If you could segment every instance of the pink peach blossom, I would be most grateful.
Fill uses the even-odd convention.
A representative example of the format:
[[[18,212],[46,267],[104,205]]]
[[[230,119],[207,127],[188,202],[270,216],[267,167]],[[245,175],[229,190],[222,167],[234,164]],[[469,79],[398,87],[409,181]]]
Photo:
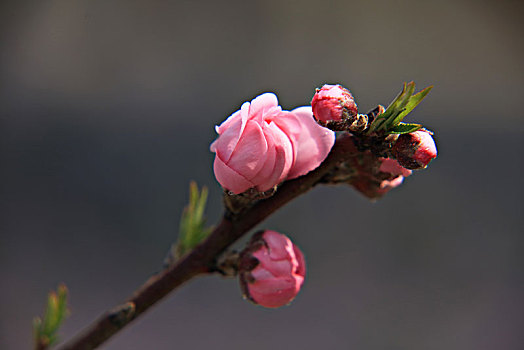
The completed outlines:
[[[241,286],[245,296],[255,303],[268,308],[277,308],[290,303],[298,293],[304,281],[305,275],[305,261],[302,252],[284,235],[274,231],[267,230],[254,235],[247,248],[242,252],[239,267],[239,274]]]
[[[211,151],[216,153],[214,164],[214,170],[217,180],[224,188],[237,194],[241,193],[251,188],[261,191],[269,190],[283,181],[301,176],[318,167],[325,158],[334,144],[335,136],[333,132],[318,125],[313,118],[310,107],[300,107],[291,111],[283,111],[278,104],[277,97],[271,93],[265,93],[252,100],[243,104],[240,110],[234,113],[216,129],[219,136],[210,146]]]

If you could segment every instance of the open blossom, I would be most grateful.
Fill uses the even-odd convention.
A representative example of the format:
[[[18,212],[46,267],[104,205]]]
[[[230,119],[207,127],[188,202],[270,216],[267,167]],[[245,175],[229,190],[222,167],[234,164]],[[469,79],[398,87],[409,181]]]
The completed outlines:
[[[238,111],[234,113],[216,129],[219,136],[211,145],[210,150],[216,153],[214,164],[214,172],[218,181],[224,188],[237,194],[241,193],[251,188],[261,191],[267,191],[285,180],[302,176],[319,166],[326,157],[334,144],[335,136],[333,132],[318,125],[313,118],[311,107],[300,107],[290,111],[283,111],[278,104],[277,97],[271,93],[266,93],[259,96],[250,102],[245,102]]]
[[[284,235],[274,231],[267,230],[255,234],[244,251],[240,254],[239,271],[239,278],[241,287],[244,294],[251,301],[264,307],[273,308],[284,306],[290,303],[298,293],[304,281],[305,275],[305,261],[302,252]]]
[[[424,130],[420,130],[415,132],[400,135],[392,148],[392,152],[403,167],[410,169],[421,169],[426,167],[437,155],[437,151],[435,143],[430,133]]]

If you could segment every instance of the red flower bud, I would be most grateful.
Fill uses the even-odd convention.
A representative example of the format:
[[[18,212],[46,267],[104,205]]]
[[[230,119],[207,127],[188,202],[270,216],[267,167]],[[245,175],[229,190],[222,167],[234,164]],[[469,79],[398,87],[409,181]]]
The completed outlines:
[[[358,110],[354,99],[349,90],[339,85],[329,85],[325,84],[321,89],[317,89],[311,103],[315,119],[322,125],[325,126],[331,123],[343,122],[349,119],[353,119],[356,117]]]
[[[437,154],[437,151],[435,143],[430,133],[424,130],[420,130],[415,132],[400,135],[392,148],[392,153],[396,158],[400,165],[408,169],[421,169],[426,167],[432,159],[436,158]]]
[[[239,268],[239,278],[242,291],[249,300],[264,307],[275,308],[283,306],[290,303],[298,293],[303,283],[305,276],[305,261],[302,252],[286,236],[274,231],[267,230],[255,234],[244,251],[240,253]]]

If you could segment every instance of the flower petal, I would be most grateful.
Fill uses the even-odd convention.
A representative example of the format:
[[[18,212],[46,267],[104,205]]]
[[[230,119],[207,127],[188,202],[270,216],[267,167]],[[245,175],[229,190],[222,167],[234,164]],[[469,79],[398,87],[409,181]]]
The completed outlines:
[[[248,286],[251,298],[256,302],[266,307],[274,308],[283,306],[289,304],[294,299],[300,288],[304,280],[299,276],[295,278],[289,278],[266,280],[258,280]]]
[[[271,131],[275,145],[276,156],[275,167],[272,172],[271,181],[275,181],[273,186],[280,183],[286,179],[290,170],[293,165],[294,159],[294,148],[291,140],[275,123],[271,122],[265,127]]]
[[[275,121],[279,126],[291,139],[296,150],[296,157],[293,165],[288,174],[288,179],[292,179],[304,175],[318,167],[322,163],[329,153],[335,141],[335,136],[334,132],[317,124],[313,117],[311,107],[305,106],[295,109],[279,118]],[[300,128],[296,127],[300,124]]]
[[[276,95],[268,92],[260,95],[251,101],[251,106],[249,112],[250,117],[252,118],[256,116],[261,116],[266,112],[272,108],[278,106],[278,100]]]
[[[249,180],[255,177],[261,170],[267,158],[268,145],[266,141],[265,136],[260,125],[253,121],[248,121],[242,134],[227,164],[237,172]]]
[[[266,191],[278,184],[286,178],[292,163],[292,145],[288,138],[274,125],[270,125],[264,124],[263,129],[266,141],[268,145],[268,150],[266,160],[260,171],[251,181],[256,184],[259,191]]]
[[[226,164],[222,161],[218,153],[215,158],[214,165],[214,171],[217,181],[226,189],[238,194],[243,192],[254,186],[250,181],[232,169]]]

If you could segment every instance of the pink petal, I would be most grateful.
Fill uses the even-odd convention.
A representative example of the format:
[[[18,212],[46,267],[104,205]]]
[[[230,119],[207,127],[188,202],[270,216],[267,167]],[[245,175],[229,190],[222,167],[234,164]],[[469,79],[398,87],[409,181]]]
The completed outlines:
[[[235,112],[230,116],[223,122],[218,126],[215,127],[216,132],[220,135],[221,134],[227,129],[236,121],[241,118],[240,111],[241,110],[239,110]]]
[[[293,145],[291,140],[275,123],[271,122],[265,127],[272,132],[272,134],[275,144],[275,148],[277,155],[276,157],[275,168],[273,171],[273,178],[279,177],[274,184],[278,184],[286,179],[290,170],[293,165],[294,159],[294,150]]]
[[[215,158],[214,165],[214,172],[218,182],[226,189],[231,191],[237,194],[241,193],[254,186],[251,182],[241,175],[234,170],[227,166],[220,158],[218,153]]]
[[[262,271],[268,271],[273,277],[290,276],[294,271],[294,263],[293,265],[294,256],[288,256],[284,259],[277,260],[273,259],[266,253],[259,251],[252,254],[259,260],[259,264],[256,269],[252,271],[252,274],[255,279],[270,278],[264,274],[265,272],[261,276]]]
[[[251,294],[254,291],[260,295],[269,295],[273,294],[277,295],[285,291],[296,292],[297,286],[297,281],[291,275],[287,277],[277,278],[273,277],[266,279],[257,279],[252,283],[249,285]],[[253,294],[250,295],[253,296]]]
[[[286,236],[275,231],[266,230],[263,236],[264,241],[266,242],[268,246],[269,254],[272,260],[276,260],[287,259],[290,255],[290,250],[293,245],[290,239],[286,237]]]
[[[265,307],[275,308],[289,304],[296,296],[304,279],[299,278],[295,279],[288,279],[277,281],[271,281],[267,280],[257,281],[252,285],[249,285],[249,289],[250,297],[257,303]]]
[[[240,115],[238,113],[238,117],[228,122],[228,127],[223,129],[222,124],[219,128],[218,126],[220,135],[210,146],[211,151],[221,155],[219,156],[226,162],[228,162],[233,152],[236,147],[240,137],[241,122]]]
[[[272,108],[278,106],[278,100],[276,95],[272,93],[265,93],[260,95],[251,101],[251,106],[249,112],[251,118],[258,116],[262,116],[266,112]]]
[[[261,170],[251,181],[256,184],[259,191],[265,191],[270,189],[277,185],[285,179],[292,163],[292,148],[291,143],[287,137],[280,130],[274,126],[264,124],[263,129],[266,141],[268,145],[268,150],[266,160]]]
[[[253,121],[248,121],[242,134],[228,162],[227,161],[228,166],[247,179],[251,181],[262,168],[266,160],[268,147],[264,134],[259,124]]]
[[[293,165],[288,174],[288,179],[292,179],[306,174],[315,169],[322,163],[329,153],[335,141],[335,136],[334,132],[317,124],[313,117],[311,107],[306,106],[293,109],[289,115],[285,115],[275,121],[284,132],[289,135],[296,149],[296,158]],[[301,127],[300,131],[297,128],[297,119]]]
[[[412,170],[407,169],[403,167],[399,164],[397,160],[389,158],[381,158],[381,163],[379,169],[379,171],[397,176],[401,175],[405,177],[406,177],[412,174]]]
[[[274,143],[274,138],[272,134],[265,128],[264,133],[265,139],[267,143],[267,151],[264,164],[260,170],[251,180],[253,183],[257,184],[257,189],[260,191],[265,191],[270,189],[277,184],[282,172],[283,168],[279,170],[278,166],[276,165],[284,162],[279,161],[282,157],[281,152],[278,154],[279,162],[277,163],[277,153],[278,151]]]
[[[295,245],[293,245],[293,249],[295,254],[296,262],[297,263],[296,268],[295,274],[299,275],[300,276],[305,277],[306,271],[306,264],[304,256],[301,250]]]

